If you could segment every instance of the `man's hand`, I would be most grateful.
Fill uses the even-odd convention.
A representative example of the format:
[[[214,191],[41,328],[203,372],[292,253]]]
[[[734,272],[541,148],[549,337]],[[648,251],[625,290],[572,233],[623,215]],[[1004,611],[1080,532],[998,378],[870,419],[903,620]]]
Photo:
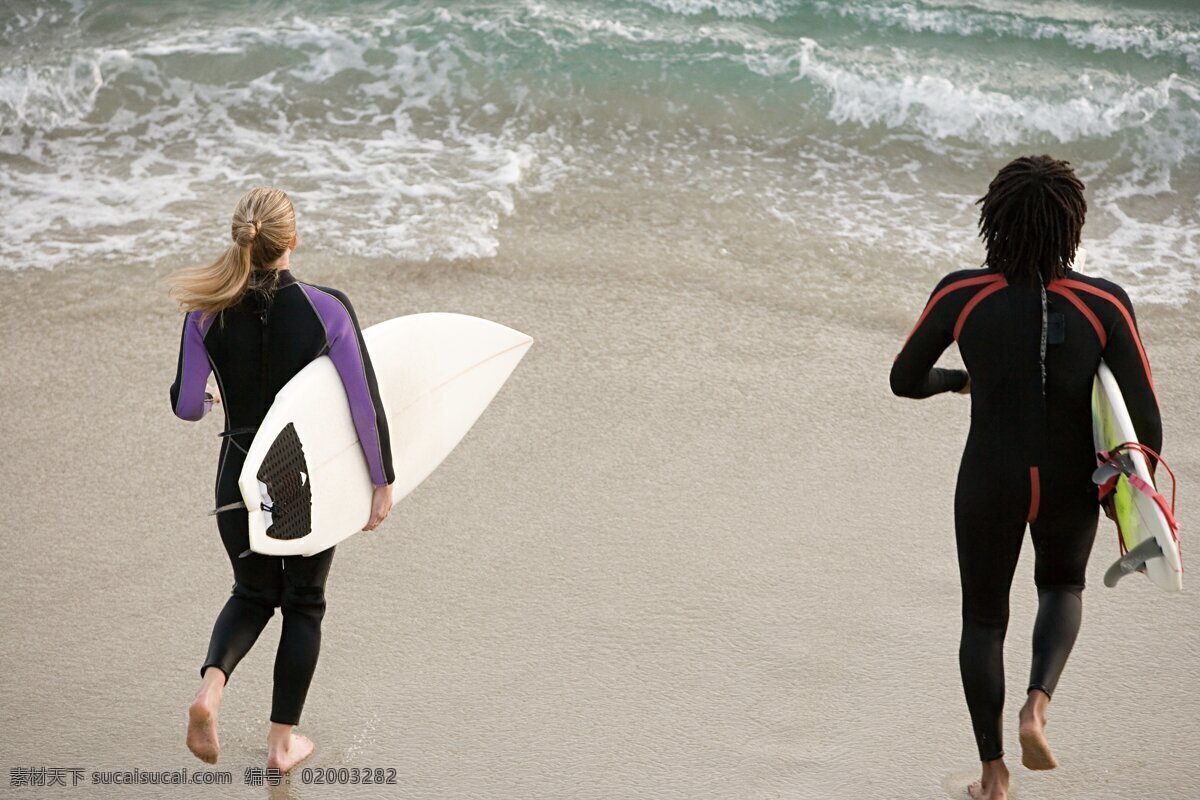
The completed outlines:
[[[1105,515],[1111,520],[1116,521],[1116,516],[1115,499],[1116,493],[1114,489],[1108,493],[1101,501],[1101,507]]]

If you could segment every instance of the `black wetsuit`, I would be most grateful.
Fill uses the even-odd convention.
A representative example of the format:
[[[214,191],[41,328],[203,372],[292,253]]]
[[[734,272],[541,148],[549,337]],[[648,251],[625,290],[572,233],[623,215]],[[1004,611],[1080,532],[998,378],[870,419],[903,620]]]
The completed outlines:
[[[1157,451],[1161,448],[1161,425],[1149,365],[1139,338],[1130,301],[1121,288],[1108,281],[1071,272],[1047,285],[1010,285],[1000,273],[986,269],[955,272],[941,280],[891,370],[891,387],[896,395],[918,398],[963,388],[969,372],[971,385],[971,425],[959,472],[955,500],[955,525],[962,591],[961,673],[981,761],[1003,756],[1000,721],[1004,698],[1003,645],[1009,614],[1009,591],[1027,523],[1033,539],[1039,608],[1034,630],[1030,686],[1052,694],[1079,630],[1086,567],[1098,523],[1097,489],[1090,479],[1097,463],[1092,438],[1090,400],[1094,376],[1102,358],[1113,369],[1141,442]],[[956,341],[968,372],[933,367],[950,342]]]
[[[235,306],[213,317],[192,311],[185,318],[176,379],[170,390],[173,409],[182,419],[197,420],[209,409],[205,389],[210,370],[215,376],[226,419],[216,481],[217,508],[241,501],[237,483],[247,448],[278,391],[301,369],[320,355],[329,355],[341,376],[372,479],[376,487],[394,481],[388,431],[372,368],[351,304],[341,292],[297,282],[289,271],[282,270],[271,292],[248,291]],[[297,725],[317,661],[325,604],[324,589],[334,551],[333,547],[311,557],[272,557],[249,552],[247,513],[243,508],[219,512],[218,528],[235,573],[232,594],[217,619],[201,674],[212,665],[229,675],[252,646],[277,607],[282,609],[283,625],[275,663],[271,722]],[[252,284],[264,278],[258,272]]]

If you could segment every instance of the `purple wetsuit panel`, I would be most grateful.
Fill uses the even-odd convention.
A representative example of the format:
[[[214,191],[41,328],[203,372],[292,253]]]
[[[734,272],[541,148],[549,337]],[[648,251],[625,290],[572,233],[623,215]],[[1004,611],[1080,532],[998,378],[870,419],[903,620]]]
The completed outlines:
[[[205,319],[201,311],[192,311],[185,316],[176,381],[171,388],[171,399],[174,413],[183,420],[198,421],[212,408],[206,397],[207,380],[212,369],[204,343],[204,339],[214,318],[211,314]]]
[[[329,356],[336,367],[345,389],[353,422],[368,465],[373,486],[383,486],[389,483],[388,477],[391,471],[385,465],[379,420],[368,379],[367,363],[352,313],[339,298],[310,285],[300,284],[325,328]]]

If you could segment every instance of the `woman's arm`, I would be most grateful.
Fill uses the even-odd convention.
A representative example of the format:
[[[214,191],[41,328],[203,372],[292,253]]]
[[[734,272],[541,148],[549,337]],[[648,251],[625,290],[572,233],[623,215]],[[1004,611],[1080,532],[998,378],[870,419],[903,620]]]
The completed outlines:
[[[204,344],[204,337],[212,318],[203,321],[201,312],[193,311],[185,315],[175,381],[171,386],[170,395],[173,411],[179,418],[190,421],[198,421],[211,409],[212,401],[206,390],[207,380],[212,370]]]
[[[375,376],[356,316],[348,298],[340,291],[301,284],[325,328],[328,354],[335,365],[347,394],[351,415],[369,470],[373,485],[379,487],[391,484],[395,479],[387,420],[380,398]]]

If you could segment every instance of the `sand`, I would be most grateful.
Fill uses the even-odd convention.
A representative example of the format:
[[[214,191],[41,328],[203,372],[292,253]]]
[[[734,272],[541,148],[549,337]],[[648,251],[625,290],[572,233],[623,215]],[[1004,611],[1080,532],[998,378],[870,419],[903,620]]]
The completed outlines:
[[[296,276],[346,290],[365,325],[418,310],[449,310],[489,317],[534,335],[537,344],[459,449],[376,531],[340,545],[329,580],[323,651],[301,728],[318,743],[309,766],[395,769],[398,786],[294,786],[271,797],[556,798],[957,798],[978,765],[957,673],[958,587],[951,522],[952,487],[968,418],[968,400],[950,395],[919,403],[891,397],[886,370],[928,287],[915,287],[882,315],[859,319],[663,277],[605,277],[611,249],[570,252],[553,268],[527,269],[517,231],[492,261],[383,267],[296,254]],[[88,267],[0,274],[0,427],[5,579],[0,585],[0,766],[102,769],[200,770],[184,746],[185,717],[213,622],[232,580],[209,510],[221,422],[182,423],[170,414],[167,392],[175,367],[180,317],[165,297],[159,269]],[[1050,711],[1050,734],[1061,769],[1038,775],[1019,768],[1015,734],[1034,612],[1031,547],[1026,547],[1015,584],[1009,643],[1008,745],[1019,800],[1200,797],[1200,592],[1168,598],[1140,579],[1106,590],[1099,579],[1116,552],[1115,533],[1105,526],[1091,564],[1082,635]],[[234,786],[9,789],[17,797],[249,797],[264,791],[243,785],[245,768],[262,766],[278,616],[232,678],[221,718],[222,758]],[[1167,454],[1182,483],[1184,533],[1199,529],[1200,432],[1194,308],[1147,307],[1141,321],[1164,408]]]

